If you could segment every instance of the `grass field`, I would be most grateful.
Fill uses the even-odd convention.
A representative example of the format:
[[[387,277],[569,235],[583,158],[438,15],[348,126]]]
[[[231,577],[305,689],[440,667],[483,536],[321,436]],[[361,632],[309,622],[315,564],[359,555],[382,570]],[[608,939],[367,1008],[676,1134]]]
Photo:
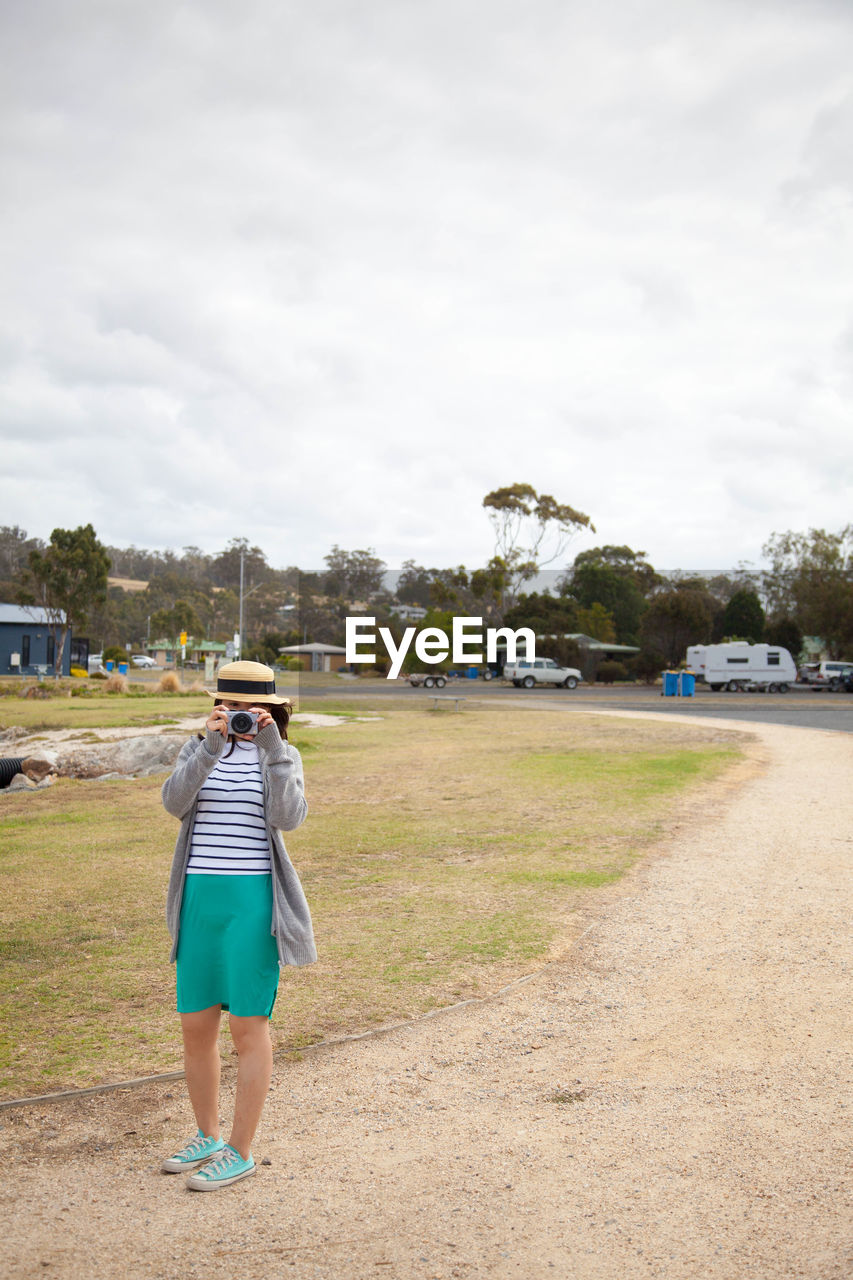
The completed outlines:
[[[160,724],[164,726],[189,716],[207,714],[212,701],[204,693],[163,695],[152,693],[141,696],[127,696],[100,694],[84,697],[61,697],[44,699],[0,698],[0,729],[15,724],[33,732],[63,729],[83,729],[123,727],[136,728]]]
[[[304,758],[310,818],[286,839],[312,905],[321,962],[283,974],[272,1026],[278,1048],[297,1047],[342,1032],[355,1031],[498,988],[566,946],[576,930],[576,909],[624,872],[658,835],[689,790],[719,774],[738,757],[735,748],[717,732],[657,723],[472,704],[460,714],[383,697],[368,721],[352,719],[336,727],[292,730]],[[179,1068],[179,1037],[162,902],[178,824],[161,809],[158,778],[102,782],[62,780],[38,794],[0,796],[0,864],[5,892],[0,908],[0,1096],[12,1097]],[[130,723],[143,706],[132,699],[104,699],[109,723]],[[190,715],[190,700],[164,700]]]

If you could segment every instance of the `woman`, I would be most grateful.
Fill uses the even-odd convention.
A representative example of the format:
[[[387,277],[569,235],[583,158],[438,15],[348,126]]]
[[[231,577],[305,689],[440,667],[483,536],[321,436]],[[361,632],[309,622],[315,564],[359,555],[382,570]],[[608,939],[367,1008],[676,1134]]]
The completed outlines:
[[[220,667],[214,706],[203,734],[185,744],[162,791],[164,807],[181,821],[167,896],[167,920],[173,940],[171,959],[177,961],[177,1002],[182,1026],[186,1082],[198,1129],[196,1137],[162,1164],[163,1172],[193,1172],[186,1185],[194,1190],[212,1190],[229,1185],[256,1172],[250,1149],[272,1078],[272,1049],[269,1026],[281,964],[308,964],[317,959],[309,908],[279,832],[299,827],[307,812],[299,752],[287,742],[288,702],[275,694],[274,672],[262,663],[239,661]],[[229,1011],[230,1029],[238,1055],[235,1110],[228,1142],[221,1140],[219,1124],[220,1059],[218,1041],[222,1009]],[[257,724],[230,726],[229,711],[250,712]]]

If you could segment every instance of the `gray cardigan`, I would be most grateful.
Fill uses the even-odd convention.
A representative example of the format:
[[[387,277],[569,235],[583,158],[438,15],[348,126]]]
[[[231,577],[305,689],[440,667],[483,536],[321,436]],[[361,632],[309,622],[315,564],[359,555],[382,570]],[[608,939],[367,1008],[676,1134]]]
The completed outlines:
[[[298,750],[282,739],[275,724],[269,724],[256,736],[264,787],[264,806],[271,853],[273,900],[271,932],[276,937],[280,964],[305,965],[317,959],[309,908],[301,884],[286,851],[280,830],[293,830],[304,821],[307,811],[303,787],[303,768]],[[162,798],[167,812],[182,820],[172,864],[167,896],[166,919],[173,942],[170,958],[174,962],[177,952],[182,897],[199,791],[226,746],[221,733],[208,731],[205,739],[193,738],[181,749],[173,772],[163,785]]]

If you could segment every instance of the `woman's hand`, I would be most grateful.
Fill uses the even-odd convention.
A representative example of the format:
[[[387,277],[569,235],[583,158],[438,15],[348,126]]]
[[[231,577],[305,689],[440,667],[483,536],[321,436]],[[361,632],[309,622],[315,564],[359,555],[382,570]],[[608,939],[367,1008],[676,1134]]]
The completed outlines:
[[[215,706],[212,711],[206,722],[206,728],[212,732],[220,732],[223,738],[227,738],[227,726],[228,722],[226,709],[220,706]]]
[[[213,732],[220,732],[225,739],[228,735],[228,707],[216,705],[206,723],[207,729]],[[257,728],[259,732],[273,722],[273,718],[266,706],[251,706],[247,708],[245,704],[237,703],[231,703],[230,710],[248,710],[257,716]],[[255,734],[233,734],[236,740],[253,741]]]
[[[250,710],[258,716],[258,731],[260,731],[273,722],[273,718],[267,707],[251,707]],[[250,740],[252,738],[248,735],[242,735]]]

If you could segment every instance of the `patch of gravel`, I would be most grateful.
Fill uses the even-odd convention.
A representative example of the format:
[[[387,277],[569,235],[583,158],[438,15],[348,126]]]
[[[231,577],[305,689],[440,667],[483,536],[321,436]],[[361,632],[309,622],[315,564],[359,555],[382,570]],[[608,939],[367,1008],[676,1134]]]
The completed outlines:
[[[540,973],[500,996],[375,1036],[280,1062],[255,1149],[259,1175],[219,1194],[195,1195],[158,1170],[161,1157],[192,1130],[182,1084],[164,1083],[60,1104],[27,1106],[0,1113],[7,1177],[1,1192],[5,1275],[169,1280],[223,1274],[353,1280],[385,1274],[399,1280],[481,1276],[597,1280],[849,1279],[853,1271],[850,1154],[851,830],[848,794],[853,739],[846,735],[749,725],[748,760],[735,781],[717,783],[639,869],[597,897],[578,941]],[[225,1078],[223,1112],[231,1114],[233,1073]]]

